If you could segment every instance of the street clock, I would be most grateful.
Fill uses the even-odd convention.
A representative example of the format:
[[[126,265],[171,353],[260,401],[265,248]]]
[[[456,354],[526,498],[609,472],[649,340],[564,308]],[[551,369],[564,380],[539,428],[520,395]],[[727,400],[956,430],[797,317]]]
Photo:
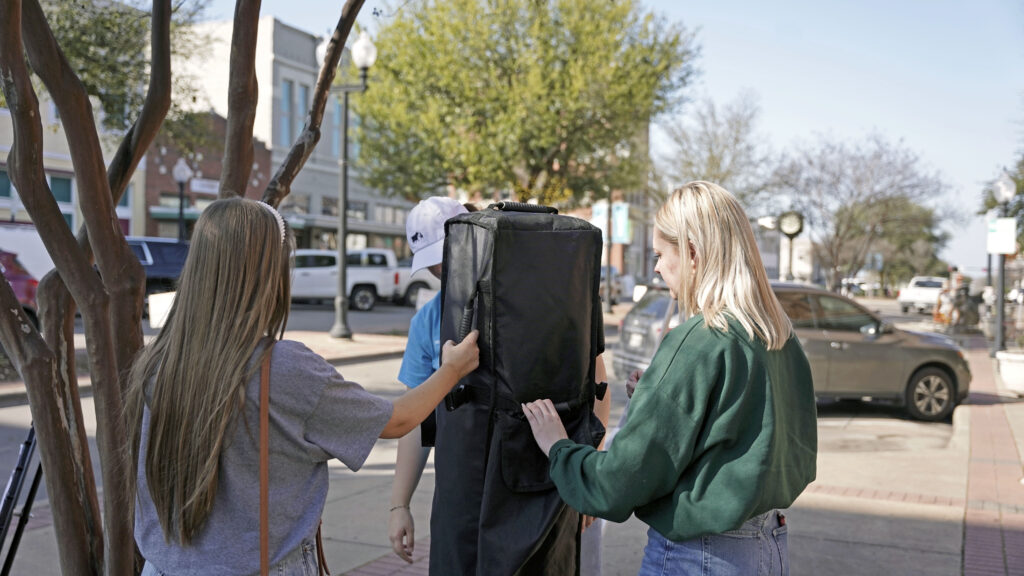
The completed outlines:
[[[779,230],[789,238],[792,239],[801,233],[803,228],[803,215],[794,211],[790,211],[779,216],[778,224]]]

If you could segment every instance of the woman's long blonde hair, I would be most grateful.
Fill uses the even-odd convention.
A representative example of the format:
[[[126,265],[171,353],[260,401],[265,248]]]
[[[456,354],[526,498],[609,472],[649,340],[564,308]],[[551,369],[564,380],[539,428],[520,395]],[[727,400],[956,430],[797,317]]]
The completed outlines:
[[[769,350],[781,349],[790,336],[792,329],[791,323],[774,294],[763,265],[748,217],[734,196],[718,185],[702,181],[694,181],[676,189],[658,211],[655,218],[655,230],[665,241],[679,249],[679,286],[674,287],[680,307],[688,315],[703,313],[705,324],[724,331],[728,329],[726,315],[731,315],[743,326],[750,338],[758,337]],[[691,249],[696,259],[695,270],[690,267]]]
[[[215,201],[203,211],[195,226],[189,253],[180,277],[176,297],[162,331],[139,354],[131,370],[126,408],[134,464],[143,465],[151,496],[165,536],[186,545],[196,536],[210,513],[217,488],[219,455],[245,402],[245,385],[260,365],[249,362],[262,337],[281,338],[287,319],[290,297],[290,260],[292,240],[289,234],[284,240],[279,222],[270,210],[254,201],[239,197]],[[142,405],[150,407],[149,432],[145,462],[138,463]]]

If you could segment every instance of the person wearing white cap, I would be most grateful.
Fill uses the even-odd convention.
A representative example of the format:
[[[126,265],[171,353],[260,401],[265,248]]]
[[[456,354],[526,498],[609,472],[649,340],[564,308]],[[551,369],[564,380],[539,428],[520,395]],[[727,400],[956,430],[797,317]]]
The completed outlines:
[[[388,533],[395,554],[411,563],[414,544],[414,523],[409,506],[412,495],[419,481],[430,451],[430,447],[421,447],[421,428],[417,427],[399,440],[389,516]],[[453,217],[470,211],[464,206],[452,198],[435,196],[423,200],[409,212],[406,222],[407,240],[413,253],[412,274],[425,267],[439,279],[441,274],[445,234],[444,222]],[[440,347],[441,301],[439,292],[415,314],[410,325],[408,341],[398,376],[399,382],[413,389],[429,378],[440,366]]]

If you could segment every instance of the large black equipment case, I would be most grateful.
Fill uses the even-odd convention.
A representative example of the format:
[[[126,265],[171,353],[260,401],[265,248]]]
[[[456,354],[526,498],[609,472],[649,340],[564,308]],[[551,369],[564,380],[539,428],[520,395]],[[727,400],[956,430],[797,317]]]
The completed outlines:
[[[435,495],[431,519],[431,575],[571,575],[579,573],[579,514],[563,503],[548,474],[549,461],[536,445],[520,404],[547,397],[555,403],[571,438],[596,447],[605,431],[593,413],[595,394],[595,357],[604,350],[602,309],[599,293],[602,240],[600,230],[581,219],[560,215],[552,208],[504,201],[482,211],[457,216],[447,221],[442,284],[441,341],[458,340],[473,328],[479,329],[480,367],[462,380],[436,411]]]

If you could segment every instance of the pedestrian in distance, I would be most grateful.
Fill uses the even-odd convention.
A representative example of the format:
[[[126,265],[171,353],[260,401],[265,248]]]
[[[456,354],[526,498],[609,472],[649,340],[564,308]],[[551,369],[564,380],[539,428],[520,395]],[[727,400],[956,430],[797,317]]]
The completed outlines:
[[[411,499],[420,480],[431,449],[422,445],[421,428],[416,428],[399,440],[396,459],[395,476],[389,508],[388,534],[394,553],[407,562],[412,562],[415,543],[415,524],[410,507]],[[406,220],[407,238],[413,253],[412,274],[426,267],[436,278],[441,278],[445,235],[445,222],[452,217],[477,210],[472,204],[461,204],[451,198],[437,196],[426,198],[411,210]],[[439,292],[415,314],[410,325],[408,342],[398,376],[399,382],[414,390],[438,368],[440,360],[441,297]],[[598,576],[600,563],[600,533],[599,527],[582,540],[582,566],[596,566],[584,572],[584,576]],[[594,412],[602,423],[606,426],[610,409],[610,394],[605,394],[604,399],[595,403]],[[606,380],[605,366],[600,355],[596,359],[596,378],[600,383]],[[582,519],[582,528],[586,529],[594,520],[593,516]],[[444,567],[430,566],[431,573],[444,574]],[[458,262],[448,262],[449,269],[458,268]],[[435,510],[431,513],[444,514],[443,510]],[[436,490],[445,490],[444,486],[438,486]]]
[[[550,474],[565,502],[582,512],[620,522],[634,514],[650,526],[639,576],[687,574],[741,575],[788,574],[787,525],[778,509],[788,507],[814,478],[817,446],[816,411],[810,368],[804,352],[769,284],[748,219],[735,197],[716,184],[697,181],[677,189],[656,213],[653,246],[659,272],[688,319],[668,333],[634,390],[626,421],[606,453],[568,440],[552,403],[544,399],[522,406],[539,447],[550,459]]]
[[[445,343],[445,362],[425,383],[391,402],[373,395],[341,376],[333,366],[299,342],[282,339],[290,304],[290,261],[294,242],[280,214],[270,205],[238,197],[212,202],[198,219],[173,306],[163,329],[140,353],[132,367],[126,408],[134,461],[137,465],[135,500],[135,539],[146,562],[142,574],[190,574],[251,575],[269,567],[274,574],[311,574],[322,568],[314,543],[328,491],[327,461],[335,457],[354,471],[362,466],[377,438],[399,438],[421,422],[459,379],[477,368],[477,334],[472,333],[459,344]],[[267,469],[267,514],[261,514],[262,469]],[[269,385],[269,403],[260,399],[263,381]],[[269,466],[261,466],[261,446],[269,456]],[[260,416],[261,405],[270,411],[267,420]]]

